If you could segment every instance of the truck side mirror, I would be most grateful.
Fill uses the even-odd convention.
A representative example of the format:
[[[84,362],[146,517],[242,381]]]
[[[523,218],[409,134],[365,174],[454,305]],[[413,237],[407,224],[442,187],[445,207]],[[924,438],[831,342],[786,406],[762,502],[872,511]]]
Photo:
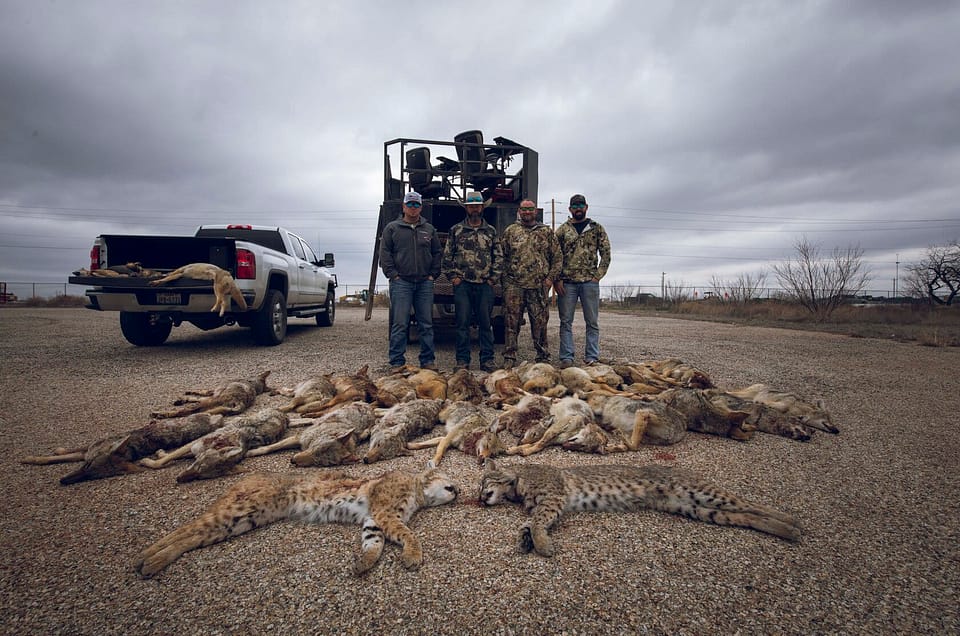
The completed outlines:
[[[334,253],[324,253],[323,266],[325,267],[335,267],[335,262]]]

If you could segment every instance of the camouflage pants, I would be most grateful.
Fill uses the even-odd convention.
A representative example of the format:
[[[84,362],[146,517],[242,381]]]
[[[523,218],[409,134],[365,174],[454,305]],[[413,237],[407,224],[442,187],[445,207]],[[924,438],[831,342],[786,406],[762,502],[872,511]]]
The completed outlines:
[[[503,352],[504,359],[517,360],[517,342],[524,310],[526,310],[529,319],[532,339],[536,352],[536,361],[549,361],[550,357],[547,340],[547,326],[549,318],[547,291],[542,287],[530,289],[506,285],[503,291],[503,312],[505,324],[505,342]]]

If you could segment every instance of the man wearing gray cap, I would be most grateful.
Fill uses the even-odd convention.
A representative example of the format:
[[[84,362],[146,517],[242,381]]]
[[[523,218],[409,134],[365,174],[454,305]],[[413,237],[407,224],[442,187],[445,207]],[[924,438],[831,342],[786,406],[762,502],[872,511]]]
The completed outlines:
[[[436,228],[421,218],[422,197],[412,190],[403,197],[403,216],[387,224],[382,235],[380,250],[381,269],[389,282],[390,312],[389,363],[395,369],[404,366],[411,307],[417,320],[420,345],[419,362],[421,368],[436,370],[432,318],[434,280],[440,275],[441,247]]]

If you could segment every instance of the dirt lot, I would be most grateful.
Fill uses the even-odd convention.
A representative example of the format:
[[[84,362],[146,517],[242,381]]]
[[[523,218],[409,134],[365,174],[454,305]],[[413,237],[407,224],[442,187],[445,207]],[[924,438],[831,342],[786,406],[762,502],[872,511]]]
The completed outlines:
[[[468,502],[476,497],[479,473],[476,463],[452,450],[441,466],[463,487],[460,503],[418,513],[411,525],[424,542],[425,562],[419,573],[403,570],[395,546],[387,546],[381,564],[363,580],[348,572],[359,538],[358,528],[282,523],[184,556],[154,580],[141,581],[130,568],[138,551],[199,512],[238,477],[178,485],[171,469],[63,487],[57,482],[70,466],[24,466],[21,456],[82,444],[146,423],[149,411],[169,405],[182,391],[270,369],[272,386],[288,386],[319,372],[346,372],[368,362],[374,375],[382,373],[386,354],[386,312],[365,323],[360,310],[342,310],[331,330],[296,320],[284,345],[259,349],[240,328],[207,332],[180,327],[163,348],[133,348],[120,335],[116,315],[73,309],[1,309],[0,314],[0,475],[7,489],[0,529],[0,633],[552,633],[957,633],[960,629],[960,485],[957,416],[960,411],[960,350],[800,331],[601,314],[604,355],[638,360],[678,356],[706,371],[725,389],[760,381],[826,401],[842,431],[838,437],[819,433],[807,444],[762,434],[747,444],[693,433],[676,446],[602,458],[551,449],[534,459],[559,465],[656,461],[683,465],[747,497],[795,513],[805,530],[797,545],[752,531],[712,526],[658,513],[570,515],[555,530],[557,554],[552,560],[518,553],[514,541],[525,516],[516,506],[482,509]],[[346,470],[358,476],[420,467],[431,453],[419,450],[415,456]],[[246,470],[291,470],[288,453],[245,461]],[[453,342],[441,339],[438,363],[453,366]],[[557,346],[555,315],[550,327],[551,347]],[[520,353],[532,354],[525,332]],[[284,398],[263,398],[261,404],[280,404]]]

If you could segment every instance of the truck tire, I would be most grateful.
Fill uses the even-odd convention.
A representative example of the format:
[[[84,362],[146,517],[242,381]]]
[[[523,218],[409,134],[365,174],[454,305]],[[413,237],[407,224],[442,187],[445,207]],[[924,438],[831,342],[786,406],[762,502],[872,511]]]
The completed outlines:
[[[335,319],[336,306],[335,299],[333,292],[328,291],[325,303],[325,313],[317,314],[316,319],[317,324],[321,327],[329,327],[333,326]]]
[[[285,296],[281,291],[274,289],[269,289],[263,305],[256,313],[251,323],[254,340],[258,344],[266,346],[275,346],[283,342],[287,329],[287,313]]]
[[[172,331],[172,324],[169,320],[157,321],[151,321],[150,314],[120,311],[120,325],[122,333],[127,341],[136,346],[160,346],[166,341]]]

